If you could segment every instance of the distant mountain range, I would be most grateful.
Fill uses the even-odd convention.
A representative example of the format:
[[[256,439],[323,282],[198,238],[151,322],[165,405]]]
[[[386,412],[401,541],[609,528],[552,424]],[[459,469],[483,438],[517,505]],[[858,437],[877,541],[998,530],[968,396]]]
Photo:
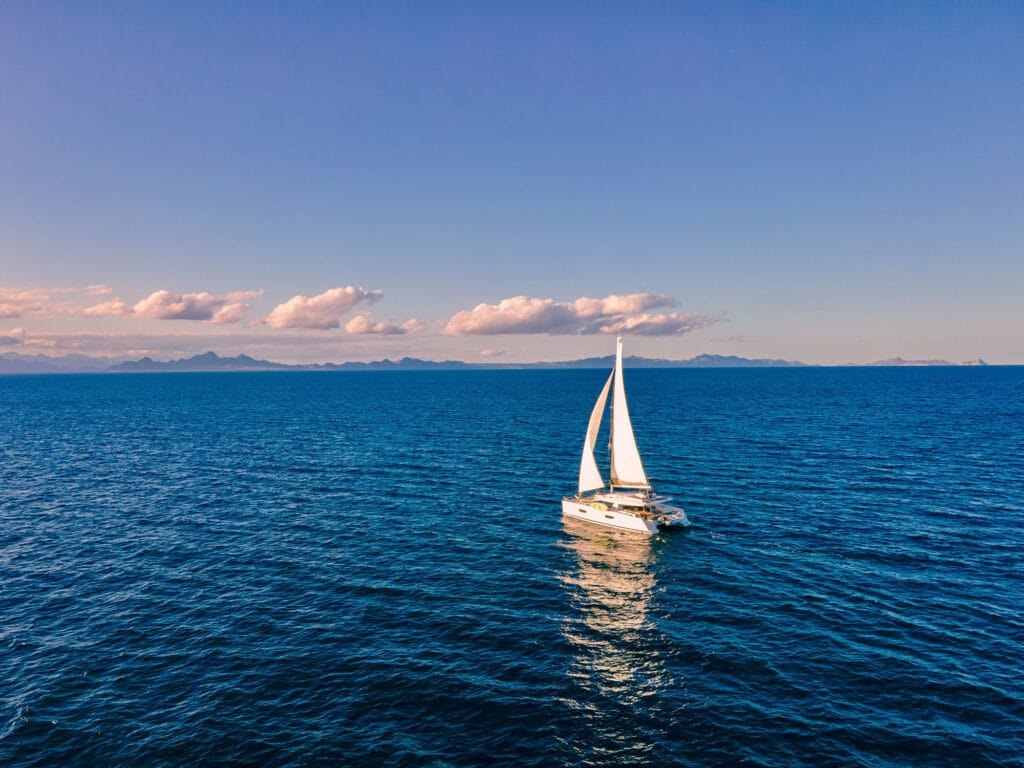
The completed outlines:
[[[283,370],[299,367],[262,360],[258,360],[246,355],[240,355],[233,357],[222,357],[211,351],[188,358],[184,358],[165,361],[156,361],[148,356],[136,361],[126,361],[110,366],[107,370],[111,372],[160,372],[238,371]]]
[[[42,355],[24,355],[11,352],[0,355],[0,374],[113,372],[118,373],[149,372],[250,371],[298,370],[315,371],[393,370],[431,370],[566,369],[611,368],[614,356],[594,357],[569,361],[524,363],[470,363],[459,361],[430,361],[407,357],[394,361],[387,359],[378,361],[291,365],[256,359],[246,355],[222,357],[210,351],[200,355],[166,361],[156,361],[149,357],[112,364],[110,360],[75,354],[58,357]],[[625,366],[633,368],[722,368],[809,367],[806,363],[776,359],[752,359],[743,357],[704,354],[685,360],[654,359],[631,356],[624,358]],[[866,364],[870,366],[983,366],[988,364],[979,359],[957,364],[943,360],[910,361],[898,357]]]
[[[39,354],[29,355],[10,352],[0,355],[0,373],[68,373],[99,372],[109,370],[112,364],[111,359],[97,358],[79,354],[70,354],[58,357]]]
[[[576,368],[607,368],[612,366],[615,357],[610,356],[580,359],[571,361],[524,363],[505,363],[501,362],[473,363],[458,361],[430,361],[407,357],[394,361],[388,359],[370,362],[354,362],[296,365],[289,365],[254,359],[248,356],[221,357],[211,352],[189,358],[158,362],[148,357],[138,361],[125,362],[109,367],[110,372],[249,370],[436,370],[495,369]],[[686,360],[651,359],[632,356],[625,358],[625,365],[635,368],[725,367],[804,367],[804,363],[780,360],[750,359],[733,356],[702,355]]]

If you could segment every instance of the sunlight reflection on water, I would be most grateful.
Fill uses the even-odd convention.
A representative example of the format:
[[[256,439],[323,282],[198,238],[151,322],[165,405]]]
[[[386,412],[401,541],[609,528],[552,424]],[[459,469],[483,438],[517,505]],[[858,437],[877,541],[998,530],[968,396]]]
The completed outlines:
[[[565,546],[576,555],[574,567],[559,577],[576,610],[564,620],[562,632],[572,650],[567,675],[579,695],[567,704],[577,711],[581,726],[589,735],[589,741],[582,741],[591,757],[628,759],[654,756],[665,735],[660,727],[659,694],[675,684],[659,650],[659,633],[647,616],[657,584],[653,568],[656,555],[652,537],[597,527],[565,517]]]

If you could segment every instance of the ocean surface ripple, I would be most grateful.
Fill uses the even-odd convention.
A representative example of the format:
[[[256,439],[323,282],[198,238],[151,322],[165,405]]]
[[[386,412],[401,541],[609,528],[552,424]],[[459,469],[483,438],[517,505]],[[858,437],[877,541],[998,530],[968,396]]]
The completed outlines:
[[[603,370],[379,373],[256,373],[0,377],[0,766],[361,765],[1024,766],[1024,368],[935,369],[631,370],[627,382],[638,440],[652,479],[687,508],[694,526],[648,539],[561,519],[559,498],[574,489],[586,418],[606,374]]]

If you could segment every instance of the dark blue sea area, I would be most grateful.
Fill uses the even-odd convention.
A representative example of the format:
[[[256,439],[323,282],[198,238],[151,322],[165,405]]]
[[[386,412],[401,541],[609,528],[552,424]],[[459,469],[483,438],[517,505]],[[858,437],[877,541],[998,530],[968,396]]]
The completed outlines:
[[[0,766],[19,766],[1008,766],[1024,764],[1024,367],[897,369],[626,370],[637,441],[656,487],[685,506],[694,525],[649,539],[561,519],[560,498],[574,490],[587,417],[608,372],[597,370],[11,376],[0,378]]]

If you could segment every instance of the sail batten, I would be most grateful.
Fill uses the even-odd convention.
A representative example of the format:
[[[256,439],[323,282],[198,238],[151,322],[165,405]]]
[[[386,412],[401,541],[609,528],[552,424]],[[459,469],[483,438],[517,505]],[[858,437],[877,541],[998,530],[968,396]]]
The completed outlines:
[[[627,404],[623,381],[622,360],[622,340],[618,337],[615,366],[612,376],[614,381],[611,452],[611,485],[641,488],[650,488],[636,443]]]
[[[609,391],[614,376],[613,372],[606,382],[596,402],[590,418],[582,454],[579,475],[579,492],[582,493],[604,487],[604,480],[597,465],[594,450]]]

